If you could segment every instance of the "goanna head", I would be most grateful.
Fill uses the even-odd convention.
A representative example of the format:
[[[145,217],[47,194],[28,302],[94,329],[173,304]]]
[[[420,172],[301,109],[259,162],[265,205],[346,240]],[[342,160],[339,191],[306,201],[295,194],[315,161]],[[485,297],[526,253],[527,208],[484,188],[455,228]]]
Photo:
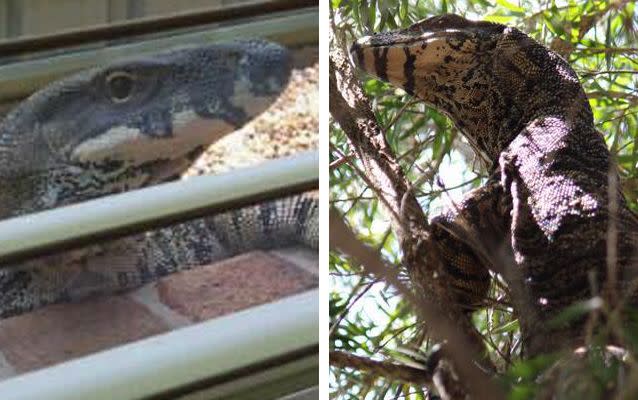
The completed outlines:
[[[0,192],[0,216],[48,208],[147,185],[178,177],[209,144],[240,127],[266,109],[276,99],[287,83],[291,68],[289,52],[279,45],[260,40],[247,40],[177,49],[157,54],[126,59],[76,74],[45,87],[9,113],[0,126],[0,183],[11,189]]]
[[[450,14],[429,18],[416,23],[406,29],[375,34],[358,39],[350,49],[352,60],[358,67],[379,78],[401,88],[448,115],[464,134],[476,152],[492,162],[498,159],[498,155],[526,123],[544,114],[560,113],[567,108],[591,122],[591,111],[575,73],[563,59],[517,29],[494,23],[470,21],[460,16]]]

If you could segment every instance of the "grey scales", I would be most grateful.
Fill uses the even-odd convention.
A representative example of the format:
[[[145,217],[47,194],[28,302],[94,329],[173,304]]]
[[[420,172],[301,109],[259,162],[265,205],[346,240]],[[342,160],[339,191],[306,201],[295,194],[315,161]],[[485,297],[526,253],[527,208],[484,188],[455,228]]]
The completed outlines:
[[[117,61],[110,65],[83,71],[48,85],[21,103],[7,115],[0,125],[0,218],[8,218],[177,179],[209,145],[239,128],[269,107],[287,84],[292,69],[289,51],[278,44],[256,39],[181,48],[156,54]],[[296,243],[318,248],[318,200],[313,194],[301,194],[79,249],[37,258],[18,265],[0,268],[0,319],[22,313],[48,304],[128,290],[173,272],[212,262],[254,249],[268,249]]]

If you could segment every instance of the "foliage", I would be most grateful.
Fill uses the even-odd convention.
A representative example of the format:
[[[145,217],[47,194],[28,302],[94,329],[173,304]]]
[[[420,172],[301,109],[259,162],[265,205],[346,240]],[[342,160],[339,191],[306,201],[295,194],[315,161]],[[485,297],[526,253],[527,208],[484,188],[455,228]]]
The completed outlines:
[[[631,207],[638,210],[638,51],[637,47],[638,11],[634,2],[527,0],[412,1],[404,0],[331,0],[337,34],[343,34],[347,43],[368,33],[405,27],[422,18],[443,13],[456,13],[471,19],[483,19],[515,26],[564,55],[579,75],[590,100],[596,122],[617,159],[626,196]],[[433,217],[448,203],[459,200],[463,193],[481,184],[486,176],[485,167],[475,160],[468,146],[446,117],[413,100],[403,92],[366,76],[362,76],[365,91],[372,100],[379,124],[386,129],[388,140],[410,181],[418,183],[418,199],[426,214]],[[424,327],[418,324],[404,302],[397,298],[394,289],[361,273],[361,268],[334,254],[330,254],[330,284],[331,348],[377,359],[405,360],[428,350],[430,346]],[[387,263],[401,269],[398,245],[375,196],[358,174],[361,169],[338,125],[331,122],[330,151],[331,204],[339,209],[362,241],[377,249]],[[472,320],[489,345],[490,356],[499,368],[512,399],[528,399],[539,389],[534,386],[534,379],[547,365],[546,360],[519,360],[520,334],[517,322],[512,316],[504,286],[497,278],[491,292],[492,306],[475,313]],[[425,388],[406,385],[352,370],[333,368],[331,378],[332,398],[402,398],[425,399],[430,398]],[[610,378],[604,375],[605,367],[593,360],[592,374],[600,377],[600,385],[607,385]]]

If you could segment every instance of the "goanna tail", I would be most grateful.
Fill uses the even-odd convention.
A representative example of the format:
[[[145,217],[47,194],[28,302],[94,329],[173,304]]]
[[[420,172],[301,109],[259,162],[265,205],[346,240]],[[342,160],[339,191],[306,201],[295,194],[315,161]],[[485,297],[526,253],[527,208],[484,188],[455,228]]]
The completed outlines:
[[[179,224],[138,235],[99,244],[76,250],[35,259],[18,266],[0,268],[0,318],[5,318],[27,312],[52,303],[75,301],[88,297],[115,293],[135,288],[169,274],[222,260],[250,250],[268,250],[294,245],[303,245],[313,249],[318,249],[318,198],[314,193],[297,195]]]

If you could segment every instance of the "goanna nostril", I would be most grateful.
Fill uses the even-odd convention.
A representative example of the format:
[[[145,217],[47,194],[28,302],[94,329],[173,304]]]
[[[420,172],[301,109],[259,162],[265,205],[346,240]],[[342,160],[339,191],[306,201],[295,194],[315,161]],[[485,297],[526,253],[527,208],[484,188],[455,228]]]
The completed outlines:
[[[270,43],[260,43],[260,47],[255,51],[250,53],[240,62],[241,70],[240,74],[242,74],[246,77],[245,81],[251,83],[251,89],[255,95],[275,95],[282,91],[287,84],[292,70],[292,58],[288,50],[278,45]],[[266,47],[268,51],[263,51]]]
[[[269,70],[272,75],[272,89],[277,92],[287,85],[293,66],[291,54],[287,49],[281,47],[281,51],[277,52],[277,55],[269,63]]]

